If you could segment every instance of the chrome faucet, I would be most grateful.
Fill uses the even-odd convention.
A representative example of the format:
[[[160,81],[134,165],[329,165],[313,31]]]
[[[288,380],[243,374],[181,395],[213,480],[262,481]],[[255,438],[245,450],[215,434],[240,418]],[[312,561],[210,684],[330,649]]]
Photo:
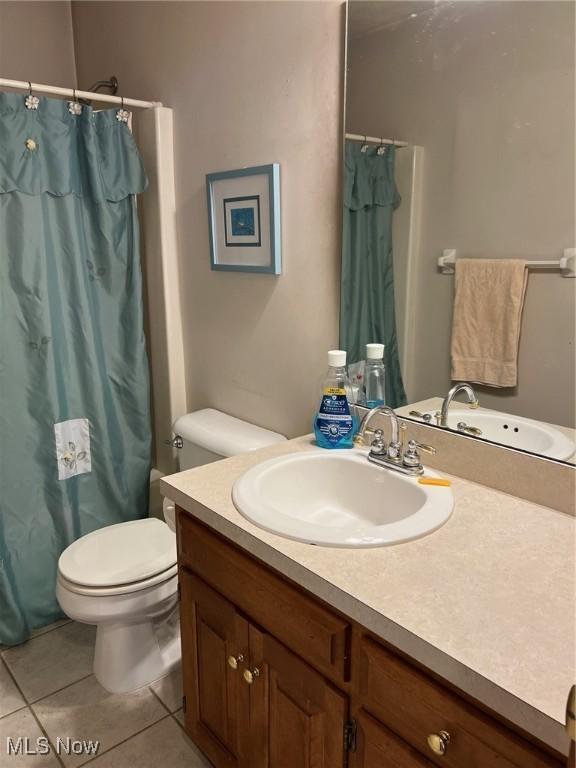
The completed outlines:
[[[448,427],[448,418],[449,408],[452,401],[457,394],[462,391],[466,393],[468,400],[469,407],[473,409],[479,407],[479,401],[473,388],[469,383],[460,383],[453,386],[449,391],[447,395],[444,399],[441,408],[439,425],[443,427]]]
[[[364,437],[367,430],[368,425],[372,418],[377,414],[388,415],[391,421],[391,440],[386,453],[391,458],[396,458],[401,450],[400,433],[400,425],[397,415],[391,407],[380,405],[373,408],[366,414],[362,420],[354,441],[356,445],[365,445]],[[376,434],[380,433],[380,441],[383,434],[382,430],[377,430]]]
[[[397,414],[390,406],[376,406],[369,411],[362,420],[358,431],[354,439],[354,444],[359,447],[365,444],[365,433],[373,431],[368,429],[368,425],[374,416],[378,414],[389,416],[391,423],[391,439],[387,447],[383,435],[383,430],[379,429],[375,431],[368,458],[372,462],[384,467],[396,470],[404,474],[415,475],[422,475],[424,470],[417,449],[433,454],[436,452],[435,448],[418,442],[414,440],[409,440],[407,448],[404,452],[400,436],[401,428],[405,429],[405,425],[401,426]]]

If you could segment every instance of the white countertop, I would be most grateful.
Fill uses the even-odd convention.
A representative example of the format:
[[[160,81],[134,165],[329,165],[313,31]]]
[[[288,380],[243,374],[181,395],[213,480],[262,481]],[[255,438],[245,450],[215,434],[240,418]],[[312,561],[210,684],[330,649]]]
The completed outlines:
[[[576,575],[575,518],[451,475],[456,506],[450,520],[439,530],[419,540],[389,547],[356,550],[319,547],[282,538],[258,528],[239,514],[231,502],[231,489],[236,479],[253,465],[273,456],[314,448],[310,436],[166,477],[161,480],[161,492],[206,524],[489,707],[560,752],[568,754],[568,743],[564,728],[565,707],[569,689],[576,679]]]

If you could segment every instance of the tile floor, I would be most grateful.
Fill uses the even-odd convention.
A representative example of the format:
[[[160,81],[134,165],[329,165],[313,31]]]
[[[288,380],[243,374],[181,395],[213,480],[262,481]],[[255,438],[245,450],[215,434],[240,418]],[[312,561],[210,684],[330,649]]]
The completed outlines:
[[[123,768],[134,765],[144,768],[164,766],[171,768],[209,768],[209,764],[185,734],[183,728],[181,676],[179,671],[150,686],[130,694],[110,694],[99,685],[91,672],[95,628],[69,621],[63,621],[36,632],[29,642],[13,648],[0,648],[0,768],[74,768],[87,764],[94,768]],[[100,742],[97,755],[56,753],[57,739],[92,740]],[[30,749],[36,748],[38,738],[48,739],[50,750],[46,755],[8,755],[8,736],[15,744],[18,737],[27,738]]]

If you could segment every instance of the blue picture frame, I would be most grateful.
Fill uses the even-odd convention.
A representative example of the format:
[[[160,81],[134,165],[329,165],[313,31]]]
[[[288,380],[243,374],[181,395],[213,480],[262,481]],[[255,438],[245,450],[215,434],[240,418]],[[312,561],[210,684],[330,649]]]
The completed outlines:
[[[209,230],[211,269],[215,271],[246,272],[280,275],[282,271],[281,246],[280,179],[280,164],[274,163],[254,167],[206,174],[206,184]],[[221,195],[219,184],[236,178],[244,183],[235,185],[236,192],[232,195]],[[260,214],[269,216],[268,228],[263,226]],[[265,192],[260,178],[256,186],[254,177],[266,177]],[[250,263],[257,260],[258,264]]]

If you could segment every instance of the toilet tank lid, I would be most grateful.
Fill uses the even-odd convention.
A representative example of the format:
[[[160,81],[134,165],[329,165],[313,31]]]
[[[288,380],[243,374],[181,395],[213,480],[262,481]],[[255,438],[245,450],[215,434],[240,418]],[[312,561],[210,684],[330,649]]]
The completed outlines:
[[[253,451],[287,440],[284,436],[272,431],[254,425],[214,409],[209,408],[196,411],[185,415],[176,420],[173,426],[174,432],[185,440],[207,450],[224,457],[228,457]]]

